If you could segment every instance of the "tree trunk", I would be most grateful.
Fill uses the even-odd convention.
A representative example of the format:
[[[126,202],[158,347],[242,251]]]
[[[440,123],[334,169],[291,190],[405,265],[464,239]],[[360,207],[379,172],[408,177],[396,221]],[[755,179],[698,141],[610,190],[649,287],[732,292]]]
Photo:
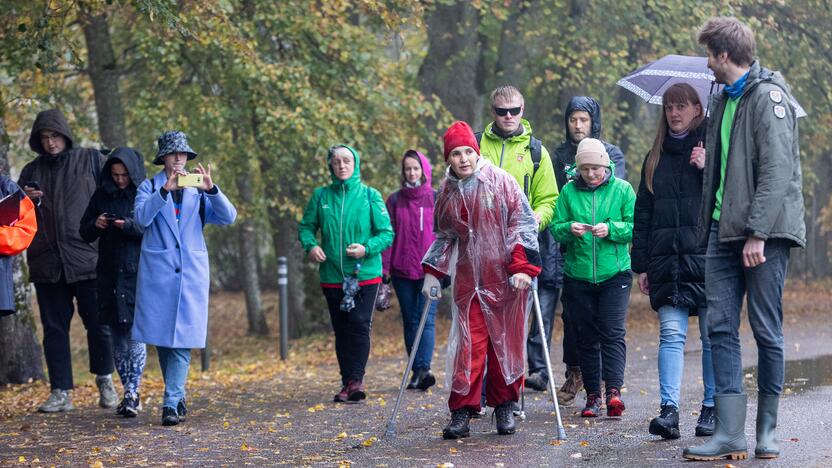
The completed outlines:
[[[14,261],[13,285],[15,294],[15,306],[18,313],[0,318],[0,385],[25,383],[31,379],[43,379],[44,375],[42,363],[42,351],[36,336],[34,317],[32,309],[32,295],[30,286],[27,281],[26,269],[21,256],[17,256]],[[4,111],[5,107],[0,105],[0,175],[9,176],[9,168],[8,153],[10,140],[6,130]],[[0,102],[5,102],[5,93],[0,92]]]
[[[243,277],[243,283],[245,294],[248,323],[248,335],[266,336],[269,332],[262,304],[259,277],[258,259],[259,259],[257,234],[254,220],[250,213],[245,213],[244,218],[239,226],[239,259]],[[241,199],[249,201],[254,199],[249,178],[250,170],[243,170],[236,180]],[[241,164],[250,165],[248,158],[241,158]]]
[[[482,128],[483,116],[484,90],[479,86],[478,73],[482,66],[481,59],[481,41],[477,32],[480,20],[478,11],[466,2],[458,1],[452,4],[436,3],[433,11],[428,14],[425,21],[428,39],[428,51],[418,74],[421,90],[427,96],[437,95],[455,118],[467,121],[475,129]]]
[[[91,13],[88,6],[81,4],[81,21],[87,47],[88,57],[88,73],[93,86],[99,132],[103,144],[108,148],[113,148],[126,145],[127,141],[125,121],[125,114],[120,93],[118,79],[118,69],[108,27],[107,13]]]

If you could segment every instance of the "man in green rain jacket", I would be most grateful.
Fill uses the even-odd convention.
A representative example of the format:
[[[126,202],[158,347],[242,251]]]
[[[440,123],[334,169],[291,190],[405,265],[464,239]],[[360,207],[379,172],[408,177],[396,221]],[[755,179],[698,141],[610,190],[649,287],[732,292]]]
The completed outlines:
[[[333,183],[316,189],[308,203],[298,229],[300,242],[310,259],[318,263],[321,286],[328,305],[335,337],[335,346],[342,382],[341,390],[334,397],[335,402],[356,402],[366,398],[363,379],[370,348],[370,331],[375,300],[382,274],[381,253],[392,244],[394,235],[384,200],[378,191],[363,184],[360,179],[360,157],[357,151],[347,145],[337,145],[330,148],[327,159]],[[316,236],[320,229],[320,239]]]

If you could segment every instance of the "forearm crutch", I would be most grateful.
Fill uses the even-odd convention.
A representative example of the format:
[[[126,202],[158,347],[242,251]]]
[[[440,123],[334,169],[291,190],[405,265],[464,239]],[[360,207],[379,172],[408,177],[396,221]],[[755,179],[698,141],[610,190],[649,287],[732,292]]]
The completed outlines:
[[[385,438],[392,438],[396,436],[396,421],[397,415],[407,383],[408,377],[411,371],[424,329],[431,304],[438,294],[438,288],[434,287],[431,290],[430,298],[426,298],[420,321],[416,335],[412,345],[407,365],[404,371],[398,396],[394,405],[392,414],[386,425]]]
[[[532,290],[535,313],[543,348],[543,352],[547,368],[548,376],[548,384],[550,393],[555,410],[557,419],[558,433],[558,440],[566,440],[566,436],[559,409],[559,405],[557,400],[554,380],[549,352],[548,339],[545,333],[539,299],[537,278],[534,278],[532,284]]]

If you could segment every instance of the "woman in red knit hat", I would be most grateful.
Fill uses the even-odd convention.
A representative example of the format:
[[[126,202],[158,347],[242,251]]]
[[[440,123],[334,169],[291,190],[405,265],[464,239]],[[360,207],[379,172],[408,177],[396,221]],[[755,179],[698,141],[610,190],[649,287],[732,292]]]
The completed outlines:
[[[512,176],[480,157],[478,144],[470,127],[464,122],[455,122],[444,135],[444,156],[449,165],[440,187],[435,206],[435,240],[423,259],[425,274],[423,294],[433,300],[441,297],[440,278],[450,275],[453,280],[452,328],[449,335],[447,380],[452,392],[448,401],[452,419],[442,433],[445,439],[468,437],[470,416],[480,410],[480,397],[487,356],[486,399],[489,406],[495,407],[498,434],[512,434],[516,430],[511,406],[517,401],[524,372],[525,328],[529,288],[533,277],[540,272],[536,222],[529,204]]]

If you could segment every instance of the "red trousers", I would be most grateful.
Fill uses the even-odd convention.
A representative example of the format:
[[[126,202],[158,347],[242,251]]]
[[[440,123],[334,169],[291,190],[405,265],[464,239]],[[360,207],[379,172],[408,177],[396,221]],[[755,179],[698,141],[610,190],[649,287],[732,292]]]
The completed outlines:
[[[496,407],[509,401],[518,401],[520,389],[523,377],[510,384],[506,384],[498,359],[491,342],[484,316],[476,297],[471,303],[469,313],[469,326],[471,337],[471,366],[469,391],[466,395],[451,391],[448,404],[451,411],[463,408],[467,408],[474,411],[480,411],[481,405],[482,380],[486,364],[486,353],[488,357],[487,362],[486,400],[488,406]]]

